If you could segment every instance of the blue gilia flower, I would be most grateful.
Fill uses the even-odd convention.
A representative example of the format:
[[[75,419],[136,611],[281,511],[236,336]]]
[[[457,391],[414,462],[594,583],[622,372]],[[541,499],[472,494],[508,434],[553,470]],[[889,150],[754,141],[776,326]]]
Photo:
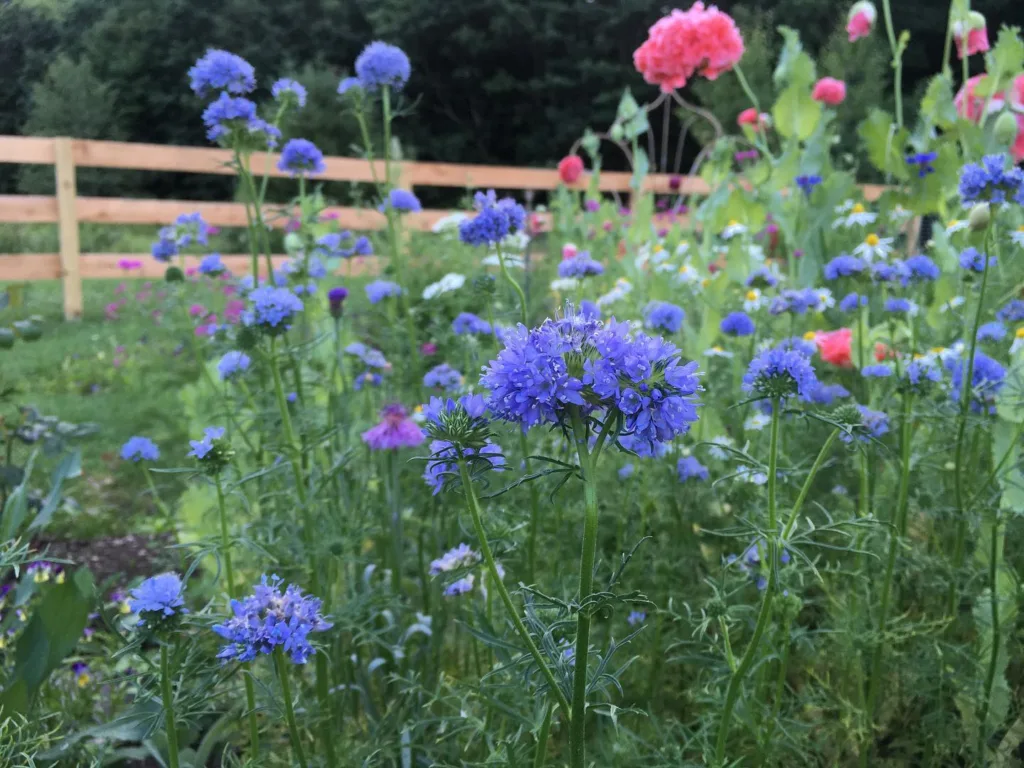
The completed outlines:
[[[792,350],[810,359],[817,353],[818,349],[817,345],[813,338],[808,338],[800,336],[794,336],[783,340],[775,346],[782,350]]]
[[[890,263],[878,261],[871,264],[871,275],[873,280],[878,283],[891,283],[902,282],[907,275],[907,270],[902,261],[895,261]]]
[[[492,329],[489,323],[476,315],[468,312],[462,312],[452,321],[452,329],[455,334],[460,335],[488,335],[492,333]]]
[[[633,463],[630,462],[625,464],[618,470],[617,475],[620,481],[624,481],[630,478],[635,473],[635,468]]]
[[[558,274],[560,278],[580,278],[604,274],[604,266],[599,262],[591,258],[589,251],[581,251],[571,258],[564,259],[559,263],[558,270]]]
[[[183,584],[176,573],[164,573],[147,579],[130,592],[131,598],[128,603],[131,612],[140,615],[140,626],[156,626],[172,616],[189,613],[184,607]]]
[[[887,299],[884,305],[885,311],[891,313],[913,315],[917,313],[918,307],[912,302],[906,298],[894,297]]]
[[[742,390],[762,398],[785,398],[795,394],[805,400],[810,400],[818,385],[816,375],[808,357],[796,351],[775,347],[758,354],[751,362],[743,378]]]
[[[564,318],[545,321],[540,327],[530,330],[521,325],[504,334],[505,347],[486,368],[480,384],[490,390],[489,408],[497,417],[527,428],[545,423],[568,424],[571,409],[585,417],[599,410],[609,413],[617,411],[624,417],[623,432],[650,443],[667,442],[687,432],[697,418],[697,394],[700,390],[696,362],[681,363],[679,350],[669,342],[640,333],[632,334],[628,323],[604,323],[568,313]]]
[[[456,390],[462,387],[464,380],[463,374],[446,363],[443,363],[429,370],[424,376],[423,381],[423,386],[429,389],[438,388],[448,391]]]
[[[878,439],[889,432],[889,416],[884,412],[873,410],[862,405],[856,405],[861,417],[861,424],[853,429],[853,435],[846,433],[840,435],[841,441],[849,443],[855,438],[862,442],[868,442],[872,439]]]
[[[849,391],[841,385],[837,384],[828,385],[819,383],[810,398],[811,402],[822,405],[829,406],[833,404],[835,400],[845,398],[850,396]]]
[[[642,624],[647,618],[646,613],[642,611],[632,611],[627,617],[627,622],[630,626],[634,626],[638,624]]]
[[[216,141],[229,135],[233,129],[248,127],[258,119],[256,104],[252,101],[243,97],[232,97],[222,92],[218,99],[211,103],[204,111],[202,118],[207,130],[207,138],[211,141]]]
[[[1014,299],[1010,301],[996,313],[997,318],[1004,322],[1019,322],[1024,320],[1024,300]]]
[[[602,318],[602,312],[598,305],[591,301],[587,300],[581,300],[579,310],[580,315],[587,319],[596,320]]]
[[[165,228],[160,231],[159,239],[152,244],[151,249],[151,253],[154,259],[160,262],[166,263],[179,253],[177,242],[169,228]]]
[[[799,188],[803,191],[806,196],[810,196],[815,186],[816,186],[822,183],[822,177],[819,175],[802,175],[795,178],[795,182]]]
[[[302,108],[306,105],[307,99],[307,89],[295,80],[283,78],[276,81],[271,88],[271,92],[274,99],[282,104],[290,104],[294,103],[298,108]]]
[[[860,307],[864,307],[868,305],[868,297],[854,293],[849,293],[839,302],[838,307],[841,312],[854,312]]]
[[[359,83],[363,89],[371,92],[383,87],[401,90],[409,79],[411,72],[411,65],[407,55],[398,47],[379,41],[370,43],[359,55],[355,63],[355,70]]]
[[[255,71],[252,65],[242,58],[223,50],[209,49],[205,55],[189,70],[190,86],[194,93],[203,99],[218,91],[241,95],[252,92],[256,88]]]
[[[322,152],[311,141],[300,138],[288,140],[283,149],[277,167],[283,172],[287,172],[294,176],[303,176],[318,175],[326,172],[326,166]]]
[[[371,304],[377,304],[386,299],[400,296],[404,290],[396,283],[384,280],[376,280],[366,285],[365,290],[367,297]]]
[[[444,488],[446,481],[460,473],[456,462],[460,459],[466,459],[470,464],[475,475],[485,463],[488,469],[501,471],[506,464],[501,447],[488,438],[484,444],[478,448],[468,447],[457,448],[453,443],[441,440],[433,440],[430,444],[431,457],[426,466],[423,477],[432,490],[432,495],[437,496]],[[432,574],[434,565],[432,562]]]
[[[960,266],[965,270],[976,273],[982,273],[985,268],[985,256],[973,247],[969,247],[959,254],[959,260]],[[988,265],[990,268],[995,266],[997,260],[995,256],[988,257]]]
[[[818,292],[810,288],[800,290],[794,289],[786,289],[778,296],[773,299],[769,307],[769,314],[775,316],[786,313],[801,315],[806,314],[807,311],[816,309],[819,305],[820,299]]]
[[[205,427],[202,440],[190,440],[191,451],[186,455],[201,460],[207,458],[214,451],[215,443],[223,438],[226,432],[225,428],[219,427]]]
[[[214,277],[221,275],[227,271],[219,253],[211,253],[203,258],[199,266],[198,271],[202,274]]]
[[[290,328],[294,316],[303,311],[304,307],[302,300],[287,288],[262,286],[252,291],[248,296],[251,307],[244,312],[242,318],[245,325],[257,327],[272,335],[282,334]]]
[[[725,561],[730,564],[735,563],[741,572],[755,582],[758,590],[764,590],[767,586],[767,580],[762,571],[762,553],[767,555],[767,544],[764,539],[757,539],[743,554],[741,558],[730,554]],[[778,554],[779,565],[788,565],[792,558],[787,550],[780,546]]]
[[[753,320],[745,312],[732,312],[723,319],[720,324],[720,329],[723,334],[740,337],[753,335],[756,330],[756,326]]]
[[[680,458],[677,464],[677,472],[680,482],[685,482],[692,479],[703,481],[709,480],[709,470],[694,457],[689,456]]]
[[[380,204],[378,208],[378,212],[385,213],[389,208],[400,213],[418,212],[422,211],[422,206],[418,198],[411,191],[396,188],[389,191],[388,200]]]
[[[365,387],[378,387],[382,385],[383,379],[380,374],[368,370],[354,378],[353,386],[356,391],[360,391]]]
[[[861,370],[861,375],[866,378],[884,378],[892,376],[894,372],[892,367],[887,364],[874,364],[865,366]]]
[[[232,660],[242,663],[253,660],[260,654],[269,654],[279,647],[295,664],[304,664],[316,651],[309,641],[310,633],[326,631],[334,626],[320,614],[321,600],[311,595],[305,595],[297,585],[290,585],[282,592],[283,580],[275,575],[268,578],[265,574],[254,588],[254,593],[241,601],[231,600],[232,616],[226,621],[213,627],[214,632],[228,642],[217,656],[226,662]]]
[[[462,242],[472,246],[497,245],[506,237],[522,229],[526,219],[526,210],[511,198],[498,199],[493,189],[485,193],[477,192],[474,197],[474,206],[478,213],[473,219],[463,221],[459,226],[459,235]]]
[[[923,394],[933,384],[940,382],[942,378],[938,366],[931,362],[913,361],[908,364],[904,372],[904,378],[901,384],[913,392]]]
[[[339,83],[337,90],[338,95],[343,96],[350,93],[361,95],[363,92],[363,87],[358,78],[356,77],[347,77],[342,79]]]
[[[645,325],[650,328],[662,330],[670,334],[678,333],[685,319],[685,311],[680,307],[669,302],[655,301],[649,304],[646,312]]]
[[[753,271],[746,279],[745,283],[747,287],[752,288],[764,289],[773,288],[779,283],[779,278],[770,268],[762,266]]]
[[[122,446],[120,455],[123,460],[130,460],[136,462],[141,460],[150,461],[157,461],[160,457],[159,447],[149,438],[137,436],[133,436]]]
[[[833,281],[843,277],[859,276],[867,267],[866,263],[858,257],[843,254],[834,258],[824,266],[824,276],[826,280]]]
[[[986,342],[998,341],[1005,338],[1008,332],[1007,328],[1002,322],[996,321],[983,324],[979,327],[976,340]]]
[[[937,280],[940,276],[941,272],[939,268],[931,258],[923,254],[919,254],[910,257],[904,261],[904,265],[907,271],[905,282],[929,282]]]
[[[1002,203],[1012,200],[1022,204],[1022,188],[1024,188],[1024,173],[1014,165],[1007,169],[1007,156],[1001,154],[985,156],[981,163],[969,163],[963,166],[959,185],[959,191],[964,207],[979,201],[987,201],[995,203]]]
[[[384,369],[389,364],[381,351],[376,349],[370,348],[360,342],[354,342],[345,347],[344,352],[360,359],[367,367]]]
[[[917,172],[920,179],[930,174],[936,170],[932,164],[938,159],[938,152],[925,152],[908,155],[906,158],[906,163],[912,166],[917,166]]]
[[[979,412],[995,413],[995,399],[1005,382],[1006,371],[1004,367],[992,358],[979,351],[975,355],[973,370],[969,385],[971,393],[970,406],[972,411]],[[951,374],[951,398],[956,402],[960,402],[966,360],[961,358],[951,358],[946,361],[946,366]]]
[[[226,381],[239,374],[243,373],[248,370],[251,364],[251,358],[243,352],[237,350],[233,350],[224,354],[217,365],[218,372],[221,379]]]

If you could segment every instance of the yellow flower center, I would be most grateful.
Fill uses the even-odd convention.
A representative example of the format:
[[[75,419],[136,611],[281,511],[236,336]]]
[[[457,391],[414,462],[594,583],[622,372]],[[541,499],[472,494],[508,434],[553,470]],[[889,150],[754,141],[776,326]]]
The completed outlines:
[[[1018,338],[1024,339],[1024,326],[1022,326],[1017,329],[1015,333],[1015,337]]]
[[[1024,225],[1017,227],[1017,231],[1020,232],[1024,233]]]
[[[746,301],[754,301],[758,300],[759,296],[758,292],[754,290],[751,290],[746,293]]]
[[[710,281],[707,277],[701,281],[701,286],[702,288],[706,288]]]
[[[952,228],[958,225],[959,221],[955,219],[951,220],[950,220],[947,226],[948,228]]]
[[[929,350],[933,354],[940,354],[945,351],[945,347],[934,347]]]
[[[728,222],[727,227],[728,228],[734,227],[739,225],[738,221],[734,219],[730,219]]]
[[[871,247],[875,247],[879,245],[880,239],[875,233],[872,233],[867,236],[864,243]]]
[[[809,341],[813,341],[816,336],[816,332],[812,331],[808,331],[803,334],[803,339]]]
[[[711,350],[716,353],[720,353],[723,352],[723,348],[720,346],[716,345],[712,347],[711,346]]]
[[[91,678],[88,673],[83,673],[77,676],[76,680],[78,687],[83,688],[87,686],[91,682]]]
[[[692,267],[688,264],[684,264],[678,269],[679,274],[688,274],[692,271]]]
[[[423,411],[423,407],[422,405],[419,405],[415,406],[414,411],[416,413],[422,413]]]
[[[852,209],[852,213],[860,214],[865,212],[865,208],[861,203],[856,203]]]
[[[924,358],[925,357],[923,354],[919,353],[915,353],[913,356],[914,361],[915,360],[919,360]]]
[[[121,614],[127,615],[133,613],[128,602],[125,601],[120,604],[119,609]]]
[[[665,250],[663,246],[660,244],[658,244],[654,246],[653,251],[656,253],[660,252]]]

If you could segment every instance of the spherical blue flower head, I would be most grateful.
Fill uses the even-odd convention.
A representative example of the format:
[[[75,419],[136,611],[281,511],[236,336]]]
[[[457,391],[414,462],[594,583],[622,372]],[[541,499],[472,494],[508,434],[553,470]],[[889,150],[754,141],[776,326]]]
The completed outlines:
[[[423,381],[423,386],[429,389],[437,388],[449,391],[456,390],[462,387],[464,380],[463,374],[446,363],[442,363],[428,371],[424,376]]]
[[[1005,338],[1008,332],[1007,328],[1002,322],[996,321],[983,324],[979,327],[977,335],[977,340],[983,342],[990,342],[999,341]]]
[[[288,78],[283,78],[276,81],[271,88],[271,92],[274,99],[282,104],[289,105],[294,103],[299,108],[305,107],[307,100],[307,92],[306,88],[296,81]]]
[[[618,446],[624,451],[628,453],[633,454],[640,458],[661,458],[669,452],[671,446],[667,443],[653,442],[640,438],[633,434],[624,434],[619,437]]]
[[[564,259],[559,263],[558,270],[559,277],[564,278],[582,278],[592,276],[600,275],[604,273],[604,266],[599,262],[591,258],[590,254],[586,251],[582,251],[572,258]]]
[[[910,257],[903,262],[907,273],[904,279],[904,284],[910,283],[929,282],[937,280],[940,276],[941,272],[939,268],[931,258],[923,254],[919,254]]]
[[[377,304],[388,298],[397,297],[403,293],[403,289],[396,283],[384,280],[376,280],[366,285],[365,290],[367,297],[371,304]]]
[[[219,253],[211,253],[203,258],[199,266],[198,271],[202,274],[214,277],[221,275],[227,271]]]
[[[295,315],[303,311],[304,307],[302,300],[287,288],[262,286],[249,293],[250,308],[244,312],[242,318],[245,325],[258,328],[271,335],[279,335],[284,333],[290,328]]]
[[[910,165],[917,166],[918,177],[923,178],[929,174],[933,173],[935,169],[932,164],[938,159],[938,152],[925,152],[908,155],[905,161]]]
[[[630,626],[634,626],[638,624],[642,624],[647,618],[646,613],[642,611],[631,611],[627,617],[627,622]]]
[[[456,462],[461,458],[467,459],[475,474],[486,465],[487,469],[501,471],[505,466],[506,462],[500,446],[487,439],[486,443],[478,449],[470,447],[459,448],[447,441],[435,440],[430,443],[431,457],[422,476],[432,490],[432,495],[436,496],[443,490],[446,483],[460,472]]]
[[[906,367],[901,385],[906,390],[923,395],[932,385],[940,382],[942,377],[937,365],[930,362],[912,361]]]
[[[897,297],[893,297],[885,300],[884,309],[887,312],[897,314],[910,314],[914,308],[913,303],[908,299]]]
[[[251,358],[243,352],[236,350],[231,350],[223,355],[217,365],[218,372],[221,380],[228,380],[237,375],[243,373],[248,370],[251,364]]]
[[[354,246],[354,253],[358,256],[368,256],[373,254],[372,241],[366,236],[361,236],[356,239]]]
[[[128,602],[129,609],[140,617],[139,626],[153,627],[165,622],[172,617],[188,613],[184,607],[183,586],[180,578],[175,573],[164,573],[147,579],[130,592],[131,598]]]
[[[645,325],[650,328],[662,330],[670,334],[674,334],[679,332],[685,319],[685,311],[680,307],[669,302],[655,301],[648,304],[645,321]]]
[[[1014,165],[1007,170],[1007,156],[1000,154],[985,156],[980,164],[970,163],[963,166],[959,185],[960,196],[964,207],[979,201],[989,201],[995,203],[1003,203],[1017,198],[1024,188],[1024,173]]]
[[[779,342],[776,347],[783,350],[792,350],[810,359],[818,352],[817,345],[814,340],[804,338],[801,336],[793,336]],[[765,412],[770,414],[770,409]]]
[[[216,441],[220,440],[224,437],[226,430],[221,427],[208,427],[204,429],[204,435],[202,439],[197,441],[195,440],[190,441],[191,451],[186,455],[201,460],[205,459],[214,452]]]
[[[838,307],[841,312],[855,312],[858,308],[867,306],[868,302],[867,296],[860,295],[856,293],[849,293],[839,302]]]
[[[462,312],[452,321],[452,329],[455,334],[460,335],[468,334],[471,335],[488,335],[493,332],[489,323],[476,315],[468,312]]]
[[[389,87],[395,90],[401,90],[409,79],[411,72],[411,65],[407,55],[397,47],[380,41],[376,41],[369,44],[360,54],[355,63],[355,72],[361,86],[366,90],[371,92],[383,87]]]
[[[892,367],[887,364],[875,364],[871,365],[868,365],[861,368],[861,375],[866,378],[884,378],[892,376],[894,372]]]
[[[746,313],[737,311],[729,314],[720,322],[720,329],[723,334],[740,337],[753,335],[756,330],[756,326],[754,322]]]
[[[902,282],[907,274],[907,270],[902,261],[895,261],[891,263],[876,261],[871,266],[871,275],[873,280],[877,283],[891,283]]]
[[[322,152],[310,141],[300,138],[288,140],[283,149],[277,167],[283,172],[287,172],[293,176],[303,176],[318,175],[326,172],[326,166]]]
[[[387,201],[379,205],[378,211],[384,213],[389,208],[400,213],[418,212],[422,211],[422,206],[418,198],[410,191],[398,188],[390,190]]]
[[[828,406],[832,405],[837,399],[842,399],[850,396],[849,391],[841,385],[837,384],[828,385],[820,383],[810,397],[810,401],[816,404]],[[759,401],[762,403],[770,405],[767,401]]]
[[[759,267],[747,277],[745,283],[747,287],[763,289],[774,288],[779,282],[779,277],[767,267]]]
[[[365,387],[380,387],[383,382],[383,377],[379,374],[368,370],[353,379],[353,386],[356,391],[360,391]]]
[[[168,229],[173,233],[179,248],[185,248],[195,245],[207,246],[208,242],[210,227],[199,212],[180,214],[176,219],[173,227]]]
[[[979,274],[983,272],[985,268],[985,256],[973,247],[969,247],[959,254],[959,260],[960,266],[965,270]],[[988,265],[990,268],[995,266],[997,259],[993,256],[988,258]]]
[[[282,593],[281,586],[283,582],[277,575],[268,578],[265,574],[254,588],[254,594],[241,601],[231,600],[232,616],[222,624],[213,626],[213,631],[228,642],[217,656],[226,662],[232,660],[242,663],[255,659],[260,654],[270,654],[279,646],[295,664],[304,664],[315,651],[308,638],[311,633],[326,631],[333,626],[320,614],[321,602],[316,596],[304,595],[299,587],[290,584]]]
[[[799,188],[803,191],[806,196],[810,196],[815,186],[816,186],[822,183],[822,177],[819,175],[802,175],[795,178],[795,182]]]
[[[775,316],[787,313],[802,315],[818,306],[820,302],[819,294],[811,288],[799,290],[795,289],[786,289],[779,296],[775,297],[769,307],[769,314]]]
[[[211,49],[189,70],[190,86],[194,93],[204,99],[219,91],[240,95],[252,92],[256,86],[255,71],[252,65],[237,55],[219,49]]]
[[[120,455],[123,460],[130,460],[136,462],[141,460],[150,461],[157,461],[160,457],[159,447],[149,438],[137,436],[133,436],[122,446]]]
[[[863,260],[855,256],[844,254],[836,257],[826,264],[824,268],[824,276],[826,280],[833,281],[845,277],[859,276],[865,269],[867,265]]]
[[[844,433],[840,435],[841,441],[849,443],[854,437],[862,442],[868,442],[872,439],[878,439],[889,432],[889,416],[884,412],[873,410],[865,406],[857,404],[857,408],[861,417],[861,424],[853,430],[854,434]]]
[[[354,77],[347,77],[342,79],[339,83],[337,90],[338,95],[343,96],[347,94],[360,95],[363,93],[363,87],[358,78]]]
[[[758,354],[751,362],[743,378],[742,390],[761,398],[784,398],[796,395],[805,400],[810,400],[817,388],[818,381],[808,357],[795,351],[774,347]]]
[[[702,465],[695,457],[689,456],[678,459],[677,467],[677,473],[680,481],[685,482],[692,479],[703,481],[709,480],[709,471],[706,466]]]
[[[624,481],[630,478],[634,474],[635,470],[634,464],[630,462],[625,464],[618,470],[617,474],[620,481]]]
[[[476,217],[462,222],[459,227],[460,240],[464,243],[475,246],[499,244],[505,237],[522,229],[526,219],[526,210],[511,198],[497,199],[494,190],[490,190],[486,193],[477,192],[474,197],[474,206],[478,213]]]
[[[176,240],[172,237],[166,237],[163,235],[167,232],[166,227],[161,233],[160,238],[152,244],[151,253],[154,259],[160,262],[169,262],[174,256],[178,255],[179,251]]]
[[[370,348],[360,342],[353,342],[344,349],[345,353],[358,357],[366,366],[373,368],[386,368],[388,363],[382,352],[376,349]]]
[[[996,396],[1004,385],[1006,372],[1005,368],[986,354],[979,351],[975,355],[974,365],[970,383],[971,394],[970,407],[976,413],[986,412],[992,414],[996,412],[995,404]],[[951,399],[959,404],[962,391],[964,370],[967,360],[959,358],[952,358],[945,363],[951,374]]]
[[[247,126],[253,121],[258,119],[256,103],[244,97],[232,97],[225,93],[221,93],[218,99],[207,106],[202,115],[203,122],[207,129],[207,138],[211,141],[216,141],[229,136],[232,130]]]
[[[997,318],[1004,322],[1018,322],[1024,320],[1024,300],[1014,299],[1010,301],[996,313]]]

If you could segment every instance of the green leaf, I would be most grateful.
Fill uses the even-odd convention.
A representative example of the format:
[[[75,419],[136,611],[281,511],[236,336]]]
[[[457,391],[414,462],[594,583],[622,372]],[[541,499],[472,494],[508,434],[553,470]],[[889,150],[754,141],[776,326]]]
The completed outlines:
[[[646,110],[641,110],[623,124],[623,134],[626,139],[632,140],[641,136],[650,129]]]
[[[28,513],[27,484],[31,476],[35,459],[38,452],[34,450],[24,468],[21,484],[11,493],[4,506],[2,520],[0,520],[0,542],[7,541],[17,538]]]
[[[858,127],[858,133],[865,145],[870,162],[880,171],[903,181],[909,179],[909,172],[903,156],[903,148],[906,146],[909,134],[905,128],[897,130],[890,114],[880,109],[873,109],[869,115]]]
[[[600,144],[600,140],[596,133],[588,127],[585,131],[580,143],[580,145],[593,162],[599,154]]]
[[[777,27],[779,34],[785,39],[773,77],[776,87],[780,89],[785,85],[797,85],[807,87],[816,79],[816,72],[814,60],[803,50],[798,31],[790,27],[784,25]]]
[[[993,87],[998,87],[998,80],[1005,75],[1017,75],[1024,67],[1024,42],[1020,39],[1020,27],[1004,26],[1000,29],[996,43],[986,57],[986,70],[992,76]]]
[[[626,88],[621,98],[617,109],[616,118],[616,122],[623,123],[631,119],[639,112],[640,108],[639,104],[633,96],[630,89]]]
[[[803,84],[794,83],[786,88],[779,97],[772,109],[776,130],[784,137],[805,140],[812,136],[819,123],[823,109],[820,103],[812,99],[807,87]]]
[[[39,512],[29,527],[30,531],[41,530],[49,523],[62,498],[62,490],[65,480],[81,476],[81,450],[77,448],[65,455],[55,470],[51,479],[51,488]]]
[[[952,84],[947,76],[940,74],[931,78],[921,102],[921,113],[926,117],[936,126],[943,129],[948,129],[956,123],[958,115],[955,108]]]

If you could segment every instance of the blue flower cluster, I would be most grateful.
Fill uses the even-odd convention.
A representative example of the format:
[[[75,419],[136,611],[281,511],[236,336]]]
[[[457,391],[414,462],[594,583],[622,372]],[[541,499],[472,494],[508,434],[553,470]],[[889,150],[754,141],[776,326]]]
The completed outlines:
[[[299,108],[305,107],[307,100],[307,89],[295,80],[283,78],[276,81],[271,88],[271,93],[275,100],[284,105],[293,103]]]
[[[996,203],[1003,203],[1011,200],[1024,205],[1024,171],[1013,165],[1007,170],[1007,155],[986,155],[980,163],[968,163],[962,167],[959,185],[959,191],[962,203],[966,206],[982,200]]]
[[[505,347],[487,367],[480,383],[491,391],[489,407],[496,416],[527,428],[544,423],[567,423],[570,408],[585,416],[600,410],[607,412],[619,411],[624,417],[624,432],[649,443],[666,442],[687,432],[697,418],[697,393],[701,390],[695,362],[681,363],[679,349],[664,340],[641,333],[631,334],[628,323],[602,322],[570,313],[564,318],[545,321],[540,327],[530,330],[521,325],[505,333]]]
[[[593,259],[587,251],[582,251],[573,257],[568,259],[564,259],[559,263],[558,270],[559,277],[564,278],[580,278],[604,274],[604,266],[599,262]]]
[[[941,373],[936,365],[930,362],[912,361],[907,366],[904,372],[903,385],[913,392],[923,393],[933,384],[939,383],[942,379]]]
[[[861,417],[861,425],[855,431],[856,438],[863,442],[868,442],[872,439],[878,439],[889,432],[889,417],[885,412],[873,410],[863,405],[856,405]],[[842,434],[839,438],[845,442],[851,442],[852,438],[849,434]]]
[[[243,313],[242,320],[248,326],[254,326],[272,334],[280,334],[288,330],[295,315],[303,311],[304,307],[302,300],[289,289],[266,286],[262,286],[252,291],[248,296],[252,306]]]
[[[211,49],[188,71],[191,88],[195,94],[202,98],[208,97],[217,92],[224,92],[242,95],[252,92],[256,88],[255,70],[245,59],[223,50]]]
[[[1005,383],[1006,370],[1002,365],[979,350],[975,355],[973,370],[969,384],[971,392],[970,404],[971,410],[977,413],[985,412],[991,414],[996,412],[995,403],[996,397]],[[958,403],[961,397],[966,360],[961,358],[951,358],[946,361],[946,366],[951,375],[951,398]]]
[[[762,572],[762,552],[767,555],[767,544],[762,538],[752,544],[743,554],[741,558],[730,554],[725,561],[730,564],[736,563],[741,572],[754,581],[758,590],[764,590],[767,586],[767,579]],[[790,564],[791,557],[787,549],[779,548],[778,559],[780,565]]]
[[[759,267],[750,274],[746,279],[745,283],[747,287],[763,289],[770,288],[774,288],[779,282],[779,277],[767,267]]]
[[[907,275],[907,271],[903,263],[899,260],[889,263],[879,261],[875,262],[871,265],[871,275],[873,280],[877,283],[903,283]]]
[[[795,178],[795,182],[799,188],[803,191],[806,196],[810,196],[814,188],[822,183],[822,176],[814,174],[816,175],[800,175]]]
[[[254,594],[241,601],[231,601],[232,617],[223,623],[213,627],[213,631],[228,642],[217,656],[225,661],[249,662],[261,654],[269,654],[279,647],[295,664],[303,664],[315,651],[309,640],[310,633],[326,631],[333,626],[320,614],[321,600],[311,595],[305,595],[297,585],[289,585],[282,593],[281,586],[284,581],[275,575],[269,578],[264,574],[260,584],[254,586]]]
[[[201,460],[208,457],[215,448],[215,442],[222,439],[227,431],[222,427],[205,427],[202,440],[190,440],[191,451],[186,455]]]
[[[1010,301],[996,313],[998,319],[1004,322],[1019,322],[1024,320],[1024,300],[1018,299],[1014,299]]]
[[[243,352],[236,350],[231,350],[223,355],[217,365],[218,372],[221,380],[228,380],[239,374],[243,373],[248,370],[251,364],[251,358]]]
[[[908,155],[906,159],[907,164],[913,166],[917,166],[918,177],[922,178],[936,171],[932,164],[938,159],[938,152],[925,152]]]
[[[281,131],[258,116],[255,103],[243,97],[232,97],[222,91],[219,97],[204,110],[202,118],[207,130],[207,139],[214,142],[234,143],[236,139],[249,148],[275,148],[281,137]]]
[[[415,194],[408,190],[395,188],[390,190],[387,201],[381,203],[378,208],[379,212],[384,213],[389,209],[402,213],[418,212],[422,211],[422,206]]]
[[[323,154],[312,141],[301,138],[296,138],[288,141],[283,148],[277,168],[294,176],[303,176],[318,175],[326,172],[326,166]]]
[[[313,252],[324,258],[349,258],[353,256],[367,256],[373,254],[372,244],[368,237],[362,236],[355,238],[350,231],[346,230],[338,233],[329,233],[318,238]]]
[[[802,315],[811,310],[816,310],[820,304],[820,296],[813,288],[801,289],[786,289],[778,296],[774,298],[769,306],[769,314],[775,316],[787,313]]]
[[[720,326],[721,332],[727,335],[740,337],[753,335],[756,330],[756,326],[752,318],[744,312],[735,311],[729,314],[721,321]]]
[[[452,321],[452,329],[455,334],[460,335],[468,334],[473,335],[488,335],[492,333],[492,329],[489,323],[471,312],[462,312]]]
[[[128,602],[129,609],[140,617],[139,626],[155,626],[174,616],[189,613],[184,607],[183,585],[180,578],[175,573],[164,573],[147,579],[130,592],[131,598]]]
[[[367,297],[371,304],[377,304],[386,299],[400,296],[404,291],[398,284],[391,281],[381,280],[376,280],[364,286]]]
[[[923,254],[919,254],[910,257],[903,262],[906,269],[906,275],[904,283],[923,282],[935,281],[940,277],[941,271],[931,258]]]
[[[210,253],[201,260],[198,270],[201,274],[207,275],[213,277],[219,276],[227,271],[225,266],[219,253]]]
[[[353,342],[344,349],[345,353],[352,355],[360,359],[367,367],[383,369],[388,366],[388,362],[381,351],[367,346],[360,342]]]
[[[849,293],[839,302],[838,307],[841,312],[852,312],[856,310],[860,307],[864,307],[868,305],[868,297],[855,293]]]
[[[842,254],[829,261],[824,267],[824,276],[826,280],[833,281],[845,277],[850,277],[859,276],[867,267],[866,263],[860,258],[846,254]]]
[[[477,192],[474,197],[474,206],[478,213],[473,219],[463,221],[459,226],[460,241],[475,246],[499,244],[505,237],[522,229],[526,219],[525,209],[511,198],[497,199],[495,191],[490,189],[487,193]]]
[[[784,398],[795,394],[805,400],[809,400],[817,390],[818,380],[808,357],[793,349],[787,349],[777,346],[761,352],[750,363],[742,381],[742,390],[763,398]]]
[[[680,458],[677,464],[677,472],[680,482],[685,482],[692,479],[703,481],[709,480],[709,472],[708,468],[699,462],[695,457],[689,456]]]
[[[959,254],[959,265],[965,270],[979,274],[984,271],[986,262],[983,254],[973,247],[969,247]],[[988,265],[990,268],[995,266],[997,261],[996,256],[988,257]]]
[[[133,436],[122,446],[120,455],[123,460],[130,460],[136,462],[141,460],[150,461],[157,461],[160,457],[159,447],[149,438],[138,436]]]
[[[669,302],[659,301],[653,301],[647,306],[645,321],[646,326],[653,329],[658,329],[670,334],[674,334],[679,332],[685,319],[685,313],[682,308]]]
[[[407,55],[397,47],[378,40],[366,46],[355,61],[355,70],[359,85],[364,89],[371,92],[383,87],[401,90],[411,76],[411,65]]]
[[[887,364],[874,364],[870,365],[867,365],[861,368],[861,375],[866,378],[886,378],[892,376],[894,372],[892,367]]]
[[[826,406],[830,406],[838,399],[842,399],[850,396],[849,391],[841,385],[835,384],[830,385],[819,383],[813,392],[810,398],[810,402]],[[766,404],[770,413],[770,404],[765,401],[759,401],[759,404]]]
[[[916,310],[916,306],[909,299],[898,297],[891,297],[885,301],[884,308],[886,312],[897,314],[911,314]]]
[[[429,389],[437,388],[449,391],[460,389],[464,382],[464,378],[462,373],[452,367],[447,363],[443,363],[429,370],[423,377],[423,386]]]
[[[976,337],[978,341],[987,342],[999,341],[1005,338],[1008,332],[1007,327],[1001,322],[997,321],[993,321],[980,326]]]

